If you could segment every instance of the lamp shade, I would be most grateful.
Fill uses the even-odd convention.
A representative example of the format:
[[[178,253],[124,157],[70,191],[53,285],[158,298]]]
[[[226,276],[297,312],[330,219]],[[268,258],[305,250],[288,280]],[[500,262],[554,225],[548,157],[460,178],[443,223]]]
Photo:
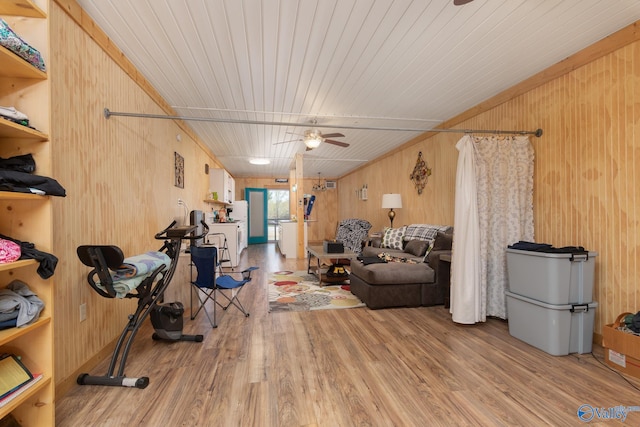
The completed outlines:
[[[401,208],[402,208],[402,203],[401,194],[391,193],[393,194],[383,194],[382,199],[382,208],[396,209]]]

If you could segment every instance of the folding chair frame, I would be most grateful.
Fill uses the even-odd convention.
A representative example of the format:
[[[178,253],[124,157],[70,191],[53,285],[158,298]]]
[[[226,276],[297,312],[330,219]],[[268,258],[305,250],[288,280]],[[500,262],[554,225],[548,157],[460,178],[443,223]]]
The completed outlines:
[[[191,247],[192,263],[190,280],[191,288],[191,301],[195,292],[200,306],[194,311],[193,303],[191,306],[191,320],[195,319],[199,313],[203,309],[212,327],[217,329],[217,307],[227,310],[232,305],[236,307],[245,317],[249,317],[250,313],[244,308],[238,297],[244,285],[252,280],[251,275],[252,271],[258,269],[258,267],[251,267],[241,272],[242,276],[242,280],[236,280],[228,274],[223,271],[217,256],[218,249],[212,246],[207,248],[197,247]],[[193,272],[193,266],[197,266],[194,260],[193,254],[198,252],[203,249],[210,249],[213,264],[212,269],[212,278],[204,278],[204,283],[197,285],[198,277],[194,281]],[[209,301],[213,301],[213,320],[206,306]],[[217,297],[218,292],[226,301],[220,302]],[[230,291],[231,296],[228,296],[224,291]],[[197,274],[208,274],[208,273],[197,271]]]

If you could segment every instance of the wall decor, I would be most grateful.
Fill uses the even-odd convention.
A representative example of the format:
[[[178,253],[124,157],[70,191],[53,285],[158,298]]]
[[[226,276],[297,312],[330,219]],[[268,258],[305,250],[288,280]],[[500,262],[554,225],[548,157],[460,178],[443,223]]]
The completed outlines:
[[[368,185],[366,184],[364,184],[361,188],[356,190],[357,197],[361,200],[365,201],[368,200]]]
[[[184,188],[184,158],[176,152],[174,152],[175,179],[175,186],[180,188]]]
[[[409,178],[413,181],[418,193],[421,194],[427,182],[428,177],[430,176],[432,172],[428,165],[422,156],[422,152],[419,152],[416,164]]]

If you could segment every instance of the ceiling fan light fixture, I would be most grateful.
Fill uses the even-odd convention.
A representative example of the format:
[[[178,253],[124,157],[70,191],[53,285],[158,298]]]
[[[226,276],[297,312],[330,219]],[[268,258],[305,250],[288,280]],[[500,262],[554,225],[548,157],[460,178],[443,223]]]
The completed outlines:
[[[306,136],[304,140],[305,145],[310,149],[314,149],[318,147],[322,143],[323,139],[319,136],[315,135],[311,136]]]
[[[249,160],[249,164],[250,163],[254,165],[265,165],[270,164],[270,160],[266,158],[253,158]]]
[[[320,171],[318,174],[318,183],[313,185],[312,189],[314,190],[312,191],[326,191],[327,189],[326,184],[326,180],[325,183],[321,183],[320,178]]]

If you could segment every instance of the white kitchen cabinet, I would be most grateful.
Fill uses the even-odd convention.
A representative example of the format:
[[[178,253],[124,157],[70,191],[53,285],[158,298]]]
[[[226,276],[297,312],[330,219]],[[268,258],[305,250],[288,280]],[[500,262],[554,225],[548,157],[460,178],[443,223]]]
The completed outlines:
[[[281,254],[287,258],[297,258],[298,222],[293,221],[279,221],[278,246]],[[307,234],[307,224],[305,221],[304,226],[304,245],[305,249],[308,245]],[[304,250],[304,257],[308,256]]]
[[[226,203],[232,203],[235,199],[235,179],[224,169],[214,168],[210,170],[210,190],[213,192],[217,192],[219,200]]]

